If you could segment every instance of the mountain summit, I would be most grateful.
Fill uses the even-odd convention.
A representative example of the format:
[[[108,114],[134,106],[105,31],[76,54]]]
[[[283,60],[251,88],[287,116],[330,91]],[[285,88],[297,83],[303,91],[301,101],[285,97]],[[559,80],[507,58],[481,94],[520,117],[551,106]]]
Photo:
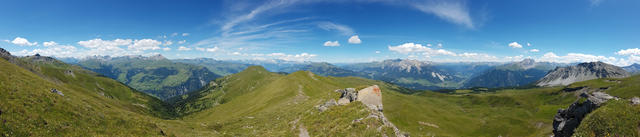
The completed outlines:
[[[621,78],[630,76],[629,72],[626,71],[619,67],[601,62],[591,62],[587,63],[581,63],[575,66],[565,67],[559,67],[551,71],[540,80],[538,81],[537,86],[549,86],[568,85],[575,82],[583,81],[600,78]]]

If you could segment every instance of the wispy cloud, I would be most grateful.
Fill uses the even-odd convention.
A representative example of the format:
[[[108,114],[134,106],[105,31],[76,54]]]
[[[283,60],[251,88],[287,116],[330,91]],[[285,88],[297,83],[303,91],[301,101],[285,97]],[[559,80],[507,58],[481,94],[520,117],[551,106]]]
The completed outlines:
[[[347,35],[352,35],[354,34],[354,30],[351,28],[345,25],[333,23],[334,22],[320,22],[322,23],[318,23],[318,27],[325,30],[330,31],[337,31],[344,35],[349,36]]]
[[[592,7],[596,7],[600,5],[604,0],[589,0],[590,4]]]
[[[447,21],[473,29],[475,26],[469,11],[468,7],[464,1],[454,0],[430,0],[432,1],[427,1],[420,3],[413,3],[412,6],[417,9],[423,12],[427,13],[432,14]]]
[[[297,2],[297,0],[271,0],[273,1],[269,1],[264,4],[259,6],[248,13],[236,17],[231,19],[223,25],[221,29],[224,31],[227,31],[233,28],[239,24],[252,20],[257,16],[261,14],[266,11],[268,11],[274,9],[278,9],[283,8],[287,6],[289,6]]]

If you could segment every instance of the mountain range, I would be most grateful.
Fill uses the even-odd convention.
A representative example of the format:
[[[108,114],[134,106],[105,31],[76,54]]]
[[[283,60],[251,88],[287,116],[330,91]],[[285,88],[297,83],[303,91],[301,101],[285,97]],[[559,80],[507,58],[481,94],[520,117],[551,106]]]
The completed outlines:
[[[126,56],[120,57],[98,56],[89,57],[79,60],[76,64],[84,68],[117,80],[130,86],[137,90],[144,92],[162,99],[166,99],[171,97],[185,94],[191,91],[197,90],[205,86],[210,81],[221,76],[220,74],[213,73],[206,68],[201,66],[171,61],[160,55],[146,57],[140,56]]]
[[[563,129],[571,130],[575,136],[607,136],[602,133],[615,133],[622,136],[637,136],[640,110],[633,100],[639,96],[637,84],[640,80],[639,75],[622,78],[602,78],[573,83],[567,86],[545,87],[497,91],[490,94],[478,94],[457,89],[453,94],[409,89],[386,82],[356,77],[328,77],[317,75],[309,71],[297,71],[290,73],[274,73],[260,66],[249,66],[245,70],[207,82],[203,88],[183,95],[172,97],[164,101],[146,94],[117,81],[78,66],[64,63],[53,58],[36,55],[32,56],[16,57],[0,49],[0,100],[0,134],[7,136],[45,136],[53,134],[64,136],[304,136],[329,136],[334,135],[357,136],[532,136],[566,135]],[[372,88],[381,96],[380,106],[373,109],[364,102],[333,103],[346,97],[345,91],[359,91]],[[577,105],[598,101],[597,107],[589,107],[585,117],[578,119],[566,116],[572,112],[558,109],[574,110]],[[586,66],[584,62],[576,66],[602,68],[608,72],[610,68],[603,64]],[[562,122],[577,122],[575,126],[558,126]],[[577,94],[587,94],[589,98],[574,96]],[[610,99],[597,100],[603,97]],[[421,73],[427,72],[421,68]]]
[[[558,67],[548,73],[541,79],[537,82],[536,86],[549,86],[568,85],[572,83],[577,82],[600,78],[622,78],[630,76],[629,72],[626,71],[620,67],[619,67],[601,62],[589,62],[587,63],[581,63],[575,66],[562,67]]]
[[[548,71],[553,69],[556,67],[569,65],[567,64],[563,64],[544,62],[536,62],[532,59],[526,59],[522,61],[510,63],[493,67],[473,77],[466,82],[464,86],[469,88],[474,87],[485,87],[489,88],[510,87],[525,86],[531,84],[536,81],[545,76]]]

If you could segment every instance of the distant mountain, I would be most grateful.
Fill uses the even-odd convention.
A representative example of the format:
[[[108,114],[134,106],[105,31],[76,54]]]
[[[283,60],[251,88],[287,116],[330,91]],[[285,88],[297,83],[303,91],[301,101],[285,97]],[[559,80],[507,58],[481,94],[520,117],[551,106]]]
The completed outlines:
[[[280,71],[290,73],[292,73],[296,71],[309,71],[314,73],[315,74],[323,76],[334,76],[341,77],[350,76],[363,77],[367,78],[366,74],[357,72],[354,71],[341,68],[329,63],[323,62],[315,62],[305,65],[298,65],[281,69]]]
[[[214,73],[218,75],[224,76],[232,74],[237,73],[247,68],[251,64],[246,64],[242,63],[227,61],[219,60],[208,58],[198,58],[194,59],[176,59],[171,61],[185,63],[194,65],[198,65],[206,67],[208,69]]]
[[[368,77],[372,79],[385,81],[397,84],[408,88],[417,89],[432,89],[455,88],[460,87],[465,78],[464,76],[458,74],[454,71],[446,69],[432,62],[402,59],[395,59],[391,60],[386,60],[378,62],[360,63],[342,66],[346,69],[357,72],[365,73]]]
[[[536,62],[532,59],[526,59],[519,62],[515,62],[493,67],[493,68],[487,70],[472,78],[465,83],[464,87],[487,87],[489,88],[506,87],[523,86],[531,83],[536,81],[545,76],[548,71],[554,68],[563,64],[550,63],[546,62]]]
[[[635,63],[629,66],[623,67],[624,70],[633,74],[640,74],[640,64]]]
[[[206,67],[183,63],[177,63],[167,59],[160,55],[150,56],[151,57],[135,56],[114,57],[100,56],[88,57],[79,61],[78,65],[106,76],[117,80],[143,92],[148,93],[161,99],[166,99],[175,96],[182,95],[191,91],[197,90],[203,87],[210,81],[221,76],[209,71]]]
[[[587,63],[581,63],[575,66],[564,67],[560,67],[556,68],[545,75],[542,79],[537,82],[536,86],[551,86],[568,85],[572,83],[577,82],[600,78],[621,78],[630,76],[630,73],[619,67],[601,62],[591,62]]]
[[[283,69],[290,69],[296,67],[301,67],[309,64],[312,62],[307,62],[289,61],[277,59],[273,59],[271,60],[230,60],[227,62],[242,64],[254,65],[261,66],[268,70],[268,71],[275,72],[284,72]]]

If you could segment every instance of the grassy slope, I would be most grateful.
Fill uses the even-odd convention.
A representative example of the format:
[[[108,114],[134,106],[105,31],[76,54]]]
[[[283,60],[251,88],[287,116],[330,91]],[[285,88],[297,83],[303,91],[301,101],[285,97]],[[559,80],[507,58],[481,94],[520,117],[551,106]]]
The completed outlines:
[[[297,127],[304,126],[312,136],[344,135],[349,136],[378,136],[382,134],[392,135],[390,128],[384,128],[380,131],[370,127],[380,126],[381,122],[367,118],[359,123],[352,123],[354,119],[367,117],[366,108],[359,103],[335,107],[321,113],[313,107],[340,95],[333,90],[350,87],[362,88],[375,84],[379,85],[383,92],[384,113],[399,129],[415,136],[545,136],[551,135],[551,121],[558,108],[565,108],[576,99],[573,93],[560,92],[561,87],[518,90],[502,90],[495,93],[467,94],[445,94],[429,92],[423,92],[412,95],[402,93],[408,92],[398,87],[377,81],[352,77],[320,77],[304,71],[283,75],[268,72],[260,67],[251,67],[243,72],[225,77],[217,80],[219,86],[205,88],[202,95],[188,95],[183,103],[199,107],[185,107],[189,115],[173,120],[163,120],[149,115],[170,116],[164,110],[152,107],[160,101],[128,88],[114,80],[97,76],[90,72],[85,72],[79,68],[72,68],[75,77],[63,73],[71,67],[65,66],[41,64],[36,66],[45,66],[31,69],[38,73],[30,72],[0,59],[0,115],[0,119],[5,120],[0,127],[0,133],[7,136],[16,136],[27,135],[42,136],[55,133],[64,136],[77,136],[102,135],[111,136],[134,135],[157,136],[162,131],[168,134],[184,136],[295,136],[300,132]],[[629,117],[628,113],[637,112],[637,106],[621,105],[614,102],[602,108],[630,111],[614,111],[598,110],[584,120],[602,123],[598,118],[607,118],[612,121],[631,121],[622,125],[633,124],[637,117],[633,115]],[[638,92],[631,92],[640,78],[636,77],[621,79],[621,83],[608,90],[610,94],[621,97],[637,96]],[[592,134],[588,131],[610,130],[609,125],[621,124],[619,122],[605,123],[592,127],[581,127],[579,133]],[[570,86],[588,86],[599,87],[616,82],[608,82],[601,79],[574,84]],[[66,95],[62,96],[49,92],[50,87],[60,90]],[[212,98],[222,104],[215,106],[205,106],[211,103]],[[627,133],[627,128],[612,130]],[[135,104],[144,104],[146,108]]]
[[[186,122],[198,122],[202,129],[217,131],[221,134],[234,136],[255,135],[285,136],[296,135],[299,131],[293,127],[293,121],[303,122],[311,135],[350,135],[359,136],[380,135],[377,131],[365,128],[361,125],[350,123],[355,119],[364,117],[369,113],[361,113],[358,105],[335,107],[343,111],[331,111],[320,113],[313,107],[332,98],[336,99],[340,96],[332,90],[349,87],[361,88],[375,84],[380,85],[383,92],[384,114],[402,130],[408,132],[414,136],[499,136],[545,136],[551,134],[551,120],[558,108],[565,107],[576,99],[572,93],[562,93],[559,88],[548,88],[524,90],[505,90],[494,93],[459,95],[444,94],[428,92],[414,95],[401,94],[402,88],[376,81],[352,77],[328,77],[312,76],[309,72],[300,71],[284,76],[276,75],[274,80],[269,83],[256,86],[254,90],[241,89],[236,91],[234,86],[227,86],[225,91],[229,92],[244,91],[242,95],[232,98],[227,102],[212,108],[183,117]],[[435,124],[438,128],[419,124],[420,122]],[[297,93],[299,89],[304,93],[302,96]],[[365,125],[376,125],[374,121]],[[243,71],[239,74],[249,74]],[[231,80],[236,75],[230,75]]]
[[[605,90],[606,93],[621,98],[620,100],[615,100],[607,102],[601,107],[586,116],[582,123],[575,131],[575,136],[640,136],[640,105],[631,105],[628,99],[640,96],[640,75],[636,75],[627,78],[617,79],[613,78],[599,79],[575,83],[570,86],[573,87],[577,87],[586,86],[592,88],[611,87],[607,90]]]
[[[36,70],[36,73],[23,69],[0,58],[0,102],[0,106],[2,123],[0,129],[1,136],[47,136],[53,134],[63,136],[74,136],[107,135],[112,136],[135,135],[157,135],[161,132],[157,125],[152,122],[155,118],[144,116],[151,114],[161,116],[166,116],[161,111],[153,109],[155,103],[162,103],[161,101],[142,93],[133,90],[112,79],[97,77],[90,73],[85,73],[80,68],[72,67],[68,68],[74,71],[75,77],[63,74],[61,67],[55,64],[36,64],[32,70]],[[64,97],[50,92],[51,87],[57,89],[64,93]],[[105,96],[99,95],[102,91]]]

